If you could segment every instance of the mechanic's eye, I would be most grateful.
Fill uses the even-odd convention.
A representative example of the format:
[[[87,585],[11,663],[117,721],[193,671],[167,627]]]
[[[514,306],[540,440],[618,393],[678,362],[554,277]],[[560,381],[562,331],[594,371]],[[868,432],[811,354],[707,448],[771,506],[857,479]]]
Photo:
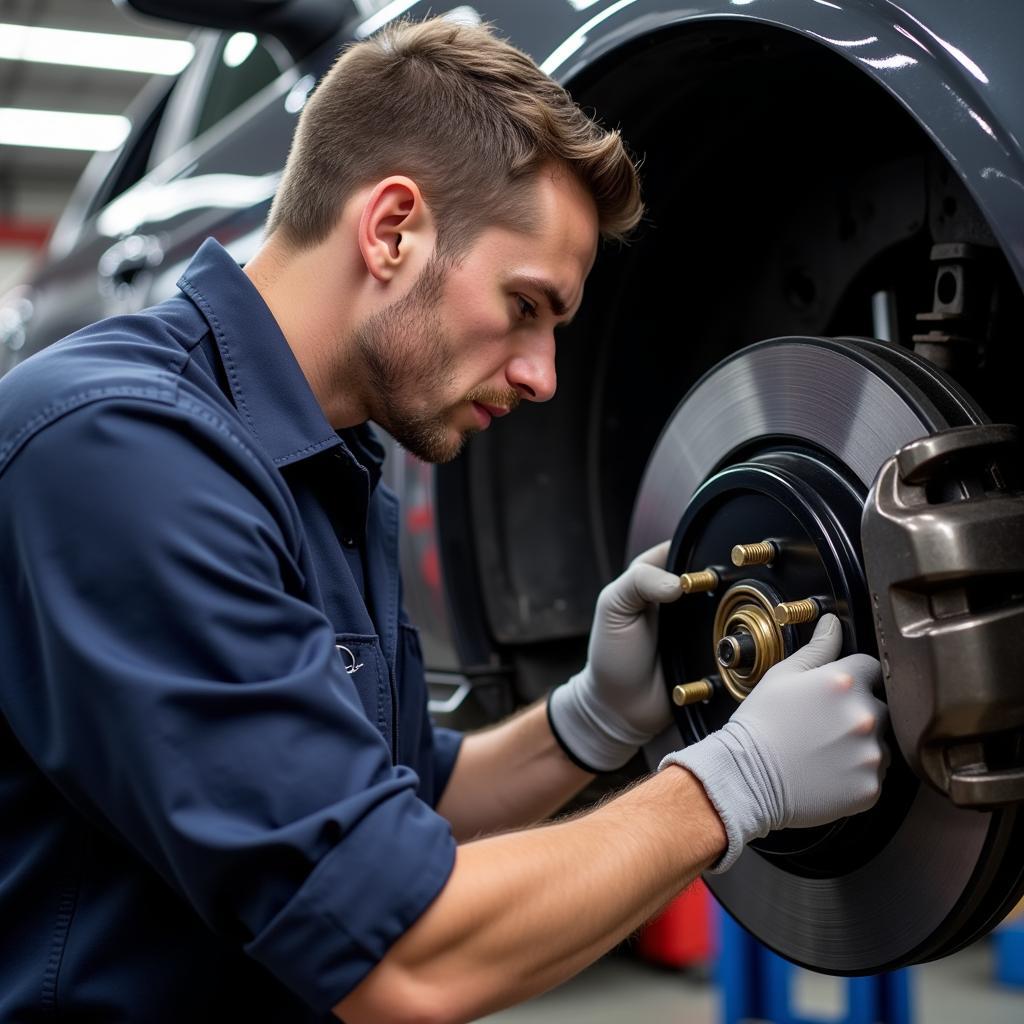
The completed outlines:
[[[532,303],[522,295],[516,295],[516,299],[519,310],[520,317],[524,319],[528,318],[532,319],[536,319],[538,314],[536,305]]]

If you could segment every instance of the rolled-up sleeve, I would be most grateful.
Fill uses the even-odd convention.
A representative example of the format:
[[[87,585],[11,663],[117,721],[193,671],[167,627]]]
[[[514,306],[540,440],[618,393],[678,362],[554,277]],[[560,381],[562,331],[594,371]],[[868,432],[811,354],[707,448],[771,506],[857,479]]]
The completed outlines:
[[[87,404],[44,428],[16,455],[0,479],[0,559],[5,577],[2,637],[7,681],[0,691],[4,712],[19,742],[40,768],[81,812],[128,843],[220,934],[230,937],[313,1007],[326,1011],[356,985],[435,898],[451,873],[455,848],[447,823],[416,795],[417,776],[395,765],[336,654],[333,625],[306,598],[302,533],[284,487],[245,440],[203,406],[124,400]]]
[[[442,727],[433,727],[433,756],[434,778],[433,805],[436,806],[448,784],[464,738],[464,734],[458,731]]]

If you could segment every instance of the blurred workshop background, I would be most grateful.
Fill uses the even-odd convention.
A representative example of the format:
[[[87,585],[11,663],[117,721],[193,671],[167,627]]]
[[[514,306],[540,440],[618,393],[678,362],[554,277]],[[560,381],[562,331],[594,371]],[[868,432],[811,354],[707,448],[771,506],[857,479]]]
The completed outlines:
[[[177,75],[188,63],[193,53],[188,27],[143,18],[109,0],[1,0],[0,5],[0,295],[26,275],[33,259],[39,254],[74,185],[94,152],[116,150],[128,131],[124,110],[153,76]]]

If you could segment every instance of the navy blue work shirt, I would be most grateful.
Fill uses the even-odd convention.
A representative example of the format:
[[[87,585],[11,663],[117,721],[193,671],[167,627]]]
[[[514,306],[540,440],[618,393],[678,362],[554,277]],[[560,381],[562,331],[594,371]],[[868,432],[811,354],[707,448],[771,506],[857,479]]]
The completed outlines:
[[[425,910],[450,877],[455,849],[449,826],[433,809],[455,764],[459,735],[430,727],[418,637],[401,609],[397,498],[378,482],[383,451],[367,427],[338,433],[328,424],[268,307],[229,254],[208,239],[178,283],[182,293],[142,313],[109,319],[78,332],[19,365],[0,385],[0,1020],[148,1021],[322,1021]]]

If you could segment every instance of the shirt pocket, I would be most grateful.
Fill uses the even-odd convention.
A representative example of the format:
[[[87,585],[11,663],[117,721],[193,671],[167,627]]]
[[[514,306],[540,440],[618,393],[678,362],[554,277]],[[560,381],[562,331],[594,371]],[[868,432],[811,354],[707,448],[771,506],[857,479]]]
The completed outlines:
[[[387,668],[377,635],[335,633],[335,647],[343,668],[355,688],[367,718],[375,725],[394,757],[394,712]]]

